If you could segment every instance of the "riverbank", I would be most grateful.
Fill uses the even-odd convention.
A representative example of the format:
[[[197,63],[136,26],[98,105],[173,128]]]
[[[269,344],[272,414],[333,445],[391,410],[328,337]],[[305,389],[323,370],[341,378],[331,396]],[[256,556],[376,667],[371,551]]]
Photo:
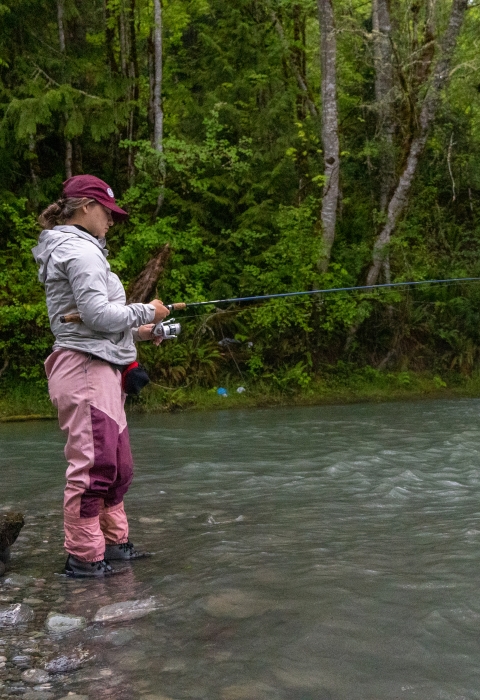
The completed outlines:
[[[149,414],[179,411],[239,409],[263,407],[320,405],[429,399],[468,398],[480,398],[480,371],[468,377],[454,373],[442,375],[427,373],[401,372],[380,372],[369,367],[355,370],[345,369],[325,374],[302,385],[280,386],[264,380],[245,382],[228,382],[223,385],[227,393],[221,396],[217,392],[218,387],[209,388],[195,387],[170,388],[152,382],[142,393],[141,397],[127,401],[127,412],[137,414]],[[1,388],[0,403],[0,422],[49,419],[57,416],[49,400],[46,385],[40,382],[33,383],[19,382],[14,385],[4,382]],[[236,390],[242,386],[246,390],[240,393]]]

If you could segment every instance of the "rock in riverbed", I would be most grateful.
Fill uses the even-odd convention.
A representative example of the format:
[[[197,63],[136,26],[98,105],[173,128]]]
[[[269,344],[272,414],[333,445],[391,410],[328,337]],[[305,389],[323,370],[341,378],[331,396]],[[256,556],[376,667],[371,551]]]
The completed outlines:
[[[241,590],[234,589],[230,589],[212,595],[207,598],[203,605],[204,609],[211,615],[215,617],[223,617],[237,619],[241,619],[261,615],[273,607],[271,602]]]
[[[5,606],[0,606],[0,627],[10,627],[25,624],[34,619],[34,612],[27,604],[16,604]]]
[[[94,622],[118,622],[136,619],[144,616],[160,608],[160,604],[153,596],[143,600],[136,600],[126,601],[105,606],[98,610],[94,618]]]
[[[10,548],[17,538],[24,524],[24,516],[20,513],[8,513],[0,515],[0,558],[3,562],[4,560],[1,554]]]
[[[54,700],[54,694],[50,692],[46,691],[39,691],[34,689],[32,690],[28,690],[25,694],[21,696],[23,700]]]
[[[13,573],[8,575],[9,576],[4,579],[3,584],[6,586],[14,588],[23,588],[27,586],[35,584],[35,578],[28,576]]]
[[[86,651],[79,651],[76,653],[68,656],[66,655],[60,656],[49,661],[45,666],[46,671],[52,674],[68,673],[79,669],[88,661],[94,658]]]
[[[83,617],[57,613],[52,611],[48,616],[45,624],[49,632],[56,634],[62,634],[76,630],[81,629],[86,626],[86,621]]]
[[[22,680],[27,683],[31,685],[36,685],[48,682],[49,678],[49,674],[39,669],[28,669],[22,673]]]

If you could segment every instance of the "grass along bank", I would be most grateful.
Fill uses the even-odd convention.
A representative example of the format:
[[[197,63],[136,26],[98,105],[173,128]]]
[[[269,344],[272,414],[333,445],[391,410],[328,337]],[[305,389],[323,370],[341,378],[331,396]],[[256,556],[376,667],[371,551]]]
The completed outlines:
[[[186,410],[217,410],[280,406],[297,406],[402,400],[456,398],[480,398],[480,371],[468,377],[455,373],[440,376],[432,373],[396,372],[381,372],[372,368],[353,369],[341,366],[334,370],[312,379],[299,378],[286,384],[264,379],[250,382],[230,381],[222,385],[227,389],[227,396],[217,395],[217,386],[209,389],[198,387],[171,388],[152,383],[143,390],[141,397],[127,400],[127,413],[148,414]],[[20,420],[56,418],[56,412],[49,400],[46,382],[18,382],[14,384],[5,380],[0,383],[0,422]],[[241,385],[247,390],[240,394],[235,390]]]

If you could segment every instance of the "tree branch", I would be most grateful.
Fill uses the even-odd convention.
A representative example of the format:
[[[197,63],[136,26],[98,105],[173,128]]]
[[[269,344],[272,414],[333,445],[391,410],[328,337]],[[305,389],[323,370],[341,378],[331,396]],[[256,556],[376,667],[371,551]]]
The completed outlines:
[[[440,94],[449,77],[449,69],[469,0],[453,0],[449,23],[441,42],[438,56],[433,69],[431,82],[424,99],[419,119],[419,133],[412,139],[405,167],[400,177],[393,195],[389,203],[386,222],[375,242],[373,253],[373,261],[367,276],[367,285],[376,284],[392,236],[399,218],[405,209],[411,185],[416,172],[420,157],[424,149],[430,128],[436,115],[440,98]]]
[[[167,242],[148,263],[142,271],[129,286],[127,304],[136,303],[146,303],[154,294],[157,283],[159,278],[163,272],[171,252],[170,246]]]

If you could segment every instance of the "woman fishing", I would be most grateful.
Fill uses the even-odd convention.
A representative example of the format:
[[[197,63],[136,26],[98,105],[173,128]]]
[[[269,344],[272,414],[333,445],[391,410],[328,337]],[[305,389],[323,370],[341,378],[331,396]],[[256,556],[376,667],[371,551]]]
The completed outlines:
[[[39,268],[39,279],[45,287],[50,324],[55,340],[52,353],[45,362],[50,398],[57,409],[60,427],[67,435],[65,454],[68,463],[64,501],[65,548],[68,554],[64,572],[71,577],[103,577],[117,572],[108,563],[113,560],[132,561],[147,555],[138,552],[130,541],[123,500],[132,480],[133,466],[124,406],[125,395],[122,378],[128,368],[136,364],[136,341],[152,339],[152,327],[170,313],[158,298],[147,304],[138,303],[127,305],[124,288],[107,261],[106,234],[114,222],[123,220],[129,215],[115,204],[114,194],[108,184],[91,175],[73,176],[65,182],[61,198],[44,210],[38,220],[43,229],[33,253]],[[72,312],[80,313],[81,323],[62,323],[59,317]]]

